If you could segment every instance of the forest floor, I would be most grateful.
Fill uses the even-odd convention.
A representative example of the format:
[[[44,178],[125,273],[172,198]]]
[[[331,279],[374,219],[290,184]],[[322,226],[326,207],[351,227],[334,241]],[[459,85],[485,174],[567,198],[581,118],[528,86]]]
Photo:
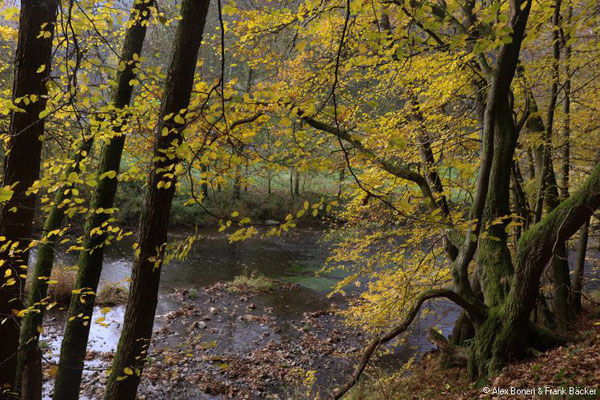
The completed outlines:
[[[580,339],[568,346],[556,348],[532,358],[511,363],[502,373],[486,382],[476,385],[471,382],[465,369],[459,368],[441,369],[440,353],[436,351],[429,352],[411,369],[409,375],[401,378],[388,377],[383,383],[373,381],[360,385],[348,396],[348,400],[419,399],[439,400],[460,399],[600,399],[600,311],[587,309],[578,319],[568,336]]]

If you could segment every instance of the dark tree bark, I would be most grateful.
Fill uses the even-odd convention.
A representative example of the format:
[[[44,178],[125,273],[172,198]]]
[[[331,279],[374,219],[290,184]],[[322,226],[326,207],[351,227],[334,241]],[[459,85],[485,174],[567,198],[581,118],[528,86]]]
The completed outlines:
[[[126,34],[121,57],[127,67],[117,75],[117,86],[112,99],[114,110],[111,128],[113,136],[103,148],[98,169],[97,185],[93,195],[90,208],[94,210],[107,210],[103,212],[93,212],[86,222],[84,248],[79,257],[77,278],[75,287],[78,292],[74,292],[70,304],[67,323],[62,343],[58,371],[55,384],[54,399],[59,400],[78,399],[81,379],[95,297],[103,261],[103,248],[107,236],[101,227],[112,215],[108,212],[113,206],[117,185],[117,179],[125,138],[121,131],[127,117],[122,111],[130,102],[133,91],[130,81],[135,78],[136,63],[133,57],[141,54],[150,15],[151,1],[140,1],[135,4],[130,17],[132,24]]]
[[[3,392],[12,390],[16,376],[17,353],[19,341],[19,322],[16,318],[13,310],[20,311],[23,307],[21,294],[25,286],[25,280],[19,276],[25,274],[29,257],[28,246],[32,238],[32,227],[35,209],[36,195],[26,193],[28,189],[39,177],[42,143],[44,132],[44,119],[38,116],[46,107],[47,83],[51,67],[52,41],[56,19],[58,0],[30,0],[21,2],[18,41],[16,53],[12,98],[14,103],[17,99],[23,99],[17,104],[24,112],[11,112],[9,131],[8,150],[5,158],[3,186],[12,186],[13,196],[4,206],[0,215],[0,236],[4,237],[3,246],[10,247],[15,246],[12,251],[7,250],[0,253],[0,259],[4,262],[0,268],[0,333],[0,387]],[[9,397],[5,394],[0,394],[0,398]]]
[[[131,287],[122,332],[108,382],[105,398],[109,400],[134,400],[139,383],[141,372],[150,342],[156,308],[162,261],[164,256],[170,210],[177,180],[174,170],[180,161],[175,152],[177,146],[181,144],[184,125],[178,123],[172,118],[164,121],[166,115],[178,113],[188,107],[194,82],[194,73],[209,6],[209,0],[183,0],[181,7],[181,18],[176,33],[173,52],[164,91],[163,104],[155,137],[154,164],[149,178],[146,196],[139,232],[139,255],[134,262]],[[168,135],[161,134],[163,128],[167,128]]]
[[[47,297],[48,281],[51,275],[55,256],[55,247],[60,236],[52,232],[62,227],[65,215],[64,210],[66,206],[63,202],[70,198],[75,184],[67,178],[73,173],[79,174],[81,162],[85,159],[93,143],[93,137],[85,137],[81,142],[74,153],[72,161],[64,172],[63,179],[66,184],[56,191],[53,201],[53,205],[46,217],[44,225],[44,232],[48,232],[39,246],[26,304],[32,310],[23,317],[20,335],[20,349],[18,357],[16,388],[21,391],[22,399],[42,399],[42,363],[39,345],[40,328],[43,322],[44,312],[50,301]]]

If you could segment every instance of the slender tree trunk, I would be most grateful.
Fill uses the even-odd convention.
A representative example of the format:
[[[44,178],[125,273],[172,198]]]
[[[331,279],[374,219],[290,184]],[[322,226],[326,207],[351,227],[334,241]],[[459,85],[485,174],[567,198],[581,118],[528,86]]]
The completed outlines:
[[[272,193],[271,182],[272,178],[271,177],[272,174],[270,165],[269,164],[267,174],[267,178],[268,194],[270,194]]]
[[[301,195],[300,194],[300,178],[301,174],[297,167],[295,170],[294,193],[297,196]]]
[[[122,132],[126,117],[121,110],[128,105],[132,97],[133,89],[129,82],[135,78],[136,63],[133,56],[138,57],[141,53],[150,16],[150,1],[140,1],[135,4],[130,17],[132,24],[126,34],[121,57],[127,67],[117,75],[118,85],[113,97],[114,116],[112,122],[113,136],[107,144],[103,147],[98,172],[97,185],[91,201],[91,214],[86,224],[84,245],[79,257],[77,278],[75,286],[76,290],[71,299],[66,327],[62,343],[58,371],[55,384],[54,399],[59,400],[79,399],[79,391],[96,292],[103,262],[103,248],[106,238],[106,232],[101,229],[103,224],[112,216],[109,211],[113,206],[118,181],[117,180],[125,138]],[[107,210],[102,212],[96,212],[96,210]]]
[[[294,200],[294,183],[293,185],[294,179],[294,167],[291,167],[290,170],[289,183],[290,195],[292,200]]]
[[[166,244],[169,215],[176,184],[176,175],[172,173],[180,162],[175,152],[177,146],[181,144],[184,125],[178,123],[171,119],[164,121],[164,116],[172,113],[176,114],[188,107],[194,82],[194,73],[209,6],[209,0],[183,0],[181,7],[181,18],[176,33],[173,53],[164,92],[163,104],[156,133],[154,156],[155,160],[150,177],[139,232],[139,255],[136,259],[133,266],[131,287],[122,332],[108,382],[105,399],[110,400],[134,400],[139,383],[141,372],[150,342],[157,302],[161,268]],[[161,134],[163,128],[167,128],[169,133],[165,136]]]
[[[515,231],[516,242],[520,237],[522,232],[527,231],[529,224],[529,213],[530,209],[527,197],[524,189],[523,188],[523,178],[519,166],[515,161],[512,165],[511,175],[514,198],[518,213],[522,220],[522,225],[517,225]]]
[[[4,206],[0,214],[0,234],[4,248],[13,247],[11,251],[7,250],[0,253],[0,259],[4,262],[0,267],[0,381],[1,398],[7,398],[15,383],[18,345],[19,341],[19,322],[16,318],[13,310],[20,311],[23,306],[21,294],[25,286],[25,275],[29,257],[28,247],[31,241],[36,198],[35,194],[27,194],[27,190],[39,177],[42,143],[44,132],[44,119],[38,116],[46,107],[47,83],[51,67],[52,41],[56,19],[58,0],[30,0],[21,2],[18,41],[16,53],[12,100],[24,99],[17,104],[25,112],[11,112],[7,150],[5,158],[3,186],[12,186],[13,196]]]
[[[93,137],[84,138],[74,153],[73,160],[64,171],[63,180],[66,184],[57,190],[53,200],[53,205],[47,215],[44,225],[44,231],[47,235],[38,247],[37,257],[32,276],[26,305],[32,309],[23,318],[20,335],[20,344],[21,348],[18,356],[17,377],[16,387],[21,390],[23,399],[41,399],[42,393],[42,372],[41,353],[39,345],[40,328],[43,322],[45,308],[50,303],[47,297],[48,281],[51,275],[55,256],[55,248],[60,235],[52,232],[61,228],[65,215],[64,211],[66,206],[63,202],[71,197],[75,184],[68,179],[72,173],[79,174],[81,164],[89,152],[93,142]]]
[[[245,160],[244,171],[244,193],[248,193],[248,188],[249,170],[249,163],[248,159]]]
[[[570,79],[571,70],[570,66],[571,60],[572,46],[568,42],[570,38],[570,35],[565,35],[565,76],[564,91],[563,110],[565,117],[563,132],[562,164],[561,186],[561,196],[563,199],[569,196],[569,182],[570,160],[570,129],[571,131],[570,116],[571,90],[571,77]],[[566,24],[570,23],[572,16],[572,6],[569,1],[566,18]]]
[[[572,295],[574,307],[578,312],[582,310],[582,291],[583,289],[585,260],[587,251],[589,229],[590,223],[590,218],[584,224],[579,231],[580,238],[579,239],[577,251],[577,257],[574,275],[572,291]]]
[[[536,175],[535,166],[535,161],[532,149],[528,147],[527,152],[527,170],[529,179],[535,179]]]

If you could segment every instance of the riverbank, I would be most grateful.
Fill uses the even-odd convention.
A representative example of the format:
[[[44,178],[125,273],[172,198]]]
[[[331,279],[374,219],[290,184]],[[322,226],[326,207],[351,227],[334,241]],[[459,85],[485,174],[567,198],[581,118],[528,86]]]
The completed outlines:
[[[428,352],[418,363],[411,368],[408,376],[398,376],[386,374],[371,367],[371,376],[378,376],[377,380],[367,379],[358,384],[347,396],[347,400],[381,400],[388,399],[401,400],[424,399],[436,400],[461,399],[553,399],[557,398],[580,399],[596,399],[600,397],[600,307],[590,304],[567,335],[579,339],[565,347],[559,347],[531,358],[509,364],[502,373],[488,380],[477,383],[470,382],[466,369],[457,367],[445,369],[441,367],[440,353],[436,350]],[[510,395],[510,389],[520,391],[521,395]],[[566,394],[561,394],[560,390],[565,390]],[[569,390],[574,392],[569,396]]]

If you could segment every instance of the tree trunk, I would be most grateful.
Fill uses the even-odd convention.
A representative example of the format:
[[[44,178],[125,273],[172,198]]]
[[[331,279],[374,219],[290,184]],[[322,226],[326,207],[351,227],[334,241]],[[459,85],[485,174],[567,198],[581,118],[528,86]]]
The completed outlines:
[[[176,184],[176,176],[173,172],[180,161],[175,152],[177,146],[181,144],[184,125],[176,122],[172,119],[164,120],[164,116],[172,113],[176,114],[188,107],[194,80],[194,72],[209,5],[209,0],[183,0],[181,7],[181,19],[176,32],[173,53],[164,92],[163,104],[156,133],[154,156],[155,160],[150,177],[139,232],[139,254],[133,266],[131,287],[122,332],[108,382],[105,398],[112,400],[134,400],[151,337],[157,302],[161,268],[166,244],[169,215]],[[161,134],[163,128],[168,128],[168,135]]]
[[[18,41],[16,53],[12,98],[13,102],[22,99],[17,105],[25,112],[11,112],[9,131],[8,150],[5,158],[3,186],[12,186],[13,196],[4,206],[0,215],[0,234],[3,238],[2,246],[13,247],[12,251],[2,251],[0,258],[4,263],[0,268],[0,334],[0,387],[3,393],[0,398],[9,397],[4,393],[11,390],[15,382],[18,346],[19,342],[19,322],[15,317],[13,310],[21,311],[23,305],[21,295],[25,285],[24,276],[29,257],[28,247],[32,238],[32,227],[35,209],[36,195],[26,193],[29,188],[39,177],[42,143],[44,132],[44,119],[39,117],[41,112],[46,108],[47,83],[51,67],[52,41],[58,5],[58,0],[32,0],[21,2]]]
[[[46,217],[44,225],[44,231],[47,235],[38,247],[37,257],[32,276],[26,305],[32,309],[23,318],[20,334],[20,352],[18,358],[16,388],[21,390],[23,399],[41,399],[42,393],[42,372],[41,353],[39,345],[40,328],[43,324],[44,312],[49,302],[47,297],[48,281],[51,275],[55,256],[55,248],[60,235],[51,232],[61,228],[65,215],[64,210],[67,205],[62,203],[71,197],[72,191],[75,185],[69,178],[72,173],[79,174],[81,162],[85,159],[93,143],[93,137],[89,137],[82,140],[75,152],[71,162],[66,169],[63,176],[63,180],[66,184],[57,190],[53,200],[53,205]]]
[[[577,251],[577,257],[573,282],[572,293],[573,305],[578,312],[582,310],[582,295],[584,276],[585,261],[587,249],[590,220],[589,218],[579,231],[580,238],[579,239]]]
[[[103,261],[103,248],[106,238],[106,232],[101,229],[103,224],[111,217],[110,210],[113,206],[118,181],[117,179],[125,138],[121,131],[127,116],[121,111],[131,100],[133,89],[129,82],[135,78],[136,63],[133,57],[141,54],[150,15],[151,2],[141,1],[135,4],[130,17],[132,24],[126,34],[121,57],[127,67],[117,75],[118,85],[112,99],[114,110],[112,123],[113,136],[103,148],[98,169],[97,185],[91,201],[91,214],[85,226],[85,239],[78,263],[78,272],[75,287],[78,292],[74,292],[70,304],[67,323],[62,343],[58,370],[55,384],[54,399],[59,400],[78,399],[81,379],[95,297]],[[101,209],[107,211],[101,212],[93,212]]]

